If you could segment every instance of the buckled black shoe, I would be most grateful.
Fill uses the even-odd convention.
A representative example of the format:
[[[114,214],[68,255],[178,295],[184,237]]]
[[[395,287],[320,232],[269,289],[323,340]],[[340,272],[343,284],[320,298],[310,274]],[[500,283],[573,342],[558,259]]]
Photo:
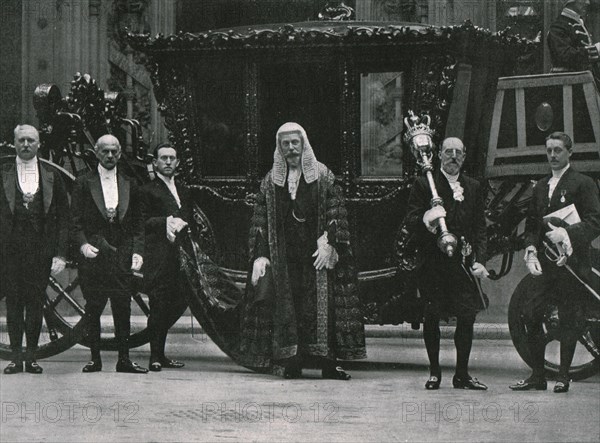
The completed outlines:
[[[477,390],[486,390],[488,389],[486,385],[480,382],[475,378],[469,376],[465,377],[459,377],[455,374],[452,381],[454,388],[458,389]]]
[[[160,362],[154,361],[155,362],[150,362],[148,369],[153,372],[159,372],[162,370],[162,366]]]
[[[160,361],[160,365],[161,364],[163,368],[176,368],[174,369],[182,368],[186,365],[185,364],[181,362],[175,360],[169,359],[165,359]]]
[[[513,385],[509,385],[509,388],[514,391],[542,390],[547,390],[547,383],[545,379],[536,378],[532,377],[527,378],[529,379],[522,380]]]
[[[93,360],[91,360],[83,367],[82,372],[85,373],[100,372],[102,369],[102,365],[101,361]]]
[[[328,379],[341,380],[346,381],[351,379],[351,375],[345,372],[342,367],[338,366],[334,367],[328,367],[322,369],[322,379]]]
[[[431,375],[427,381],[425,385],[425,389],[428,390],[435,390],[439,389],[441,382],[441,375],[439,376]]]
[[[25,371],[28,373],[35,374],[39,374],[43,373],[43,368],[34,360],[29,361],[25,362]]]
[[[20,362],[12,361],[4,368],[3,373],[9,375],[23,372],[23,362]]]
[[[144,368],[133,362],[129,359],[119,359],[116,366],[116,372],[126,373],[143,374],[148,373],[148,369]]]
[[[555,393],[565,393],[569,391],[570,384],[569,381],[563,380],[559,380],[561,381],[557,381],[553,389],[554,394]]]

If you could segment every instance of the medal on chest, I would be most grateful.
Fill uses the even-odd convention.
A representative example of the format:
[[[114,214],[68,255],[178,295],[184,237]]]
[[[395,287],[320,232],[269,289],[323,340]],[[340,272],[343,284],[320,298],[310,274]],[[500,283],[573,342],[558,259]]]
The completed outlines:
[[[561,190],[560,194],[561,196],[560,201],[561,203],[565,203],[566,199],[565,200],[566,190]]]
[[[23,206],[27,209],[29,209],[29,204],[34,201],[35,193],[32,193],[28,192],[23,194]]]
[[[106,212],[109,222],[112,223],[115,221],[116,213],[116,208],[106,208]]]

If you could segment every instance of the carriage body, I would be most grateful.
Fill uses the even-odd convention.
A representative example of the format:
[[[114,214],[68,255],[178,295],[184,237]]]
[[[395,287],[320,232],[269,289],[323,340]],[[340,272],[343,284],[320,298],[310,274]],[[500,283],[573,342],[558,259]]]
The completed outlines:
[[[372,323],[397,323],[408,320],[393,304],[402,290],[396,277],[395,239],[405,212],[410,187],[418,171],[411,153],[402,146],[403,119],[409,109],[430,114],[438,143],[445,136],[460,136],[470,148],[466,167],[475,174],[485,152],[477,147],[486,146],[497,78],[511,73],[519,55],[535,45],[520,39],[486,31],[467,23],[456,27],[438,28],[409,23],[339,22],[307,22],[295,24],[260,25],[244,28],[167,36],[129,35],[130,44],[147,55],[157,99],[174,143],[182,154],[181,177],[194,189],[195,197],[214,228],[214,259],[242,282],[247,268],[247,237],[253,199],[262,178],[272,166],[276,129],[286,121],[296,121],[306,129],[317,158],[332,170],[346,195],[350,226],[367,320]]]
[[[317,158],[332,169],[346,196],[351,235],[359,273],[360,289],[367,323],[391,324],[416,320],[403,295],[415,289],[399,268],[396,250],[410,190],[419,169],[411,153],[402,145],[403,119],[410,110],[429,114],[437,145],[447,135],[462,138],[469,152],[464,166],[470,175],[487,180],[489,192],[487,203],[489,257],[504,255],[498,278],[509,273],[514,252],[522,247],[518,230],[531,192],[531,179],[544,174],[547,166],[543,150],[543,137],[553,130],[573,131],[576,144],[583,147],[578,166],[594,175],[600,172],[598,153],[600,101],[588,74],[576,74],[568,81],[558,75],[511,77],[519,57],[536,48],[537,44],[503,34],[493,34],[467,23],[458,27],[437,28],[408,23],[336,22],[309,22],[290,25],[260,25],[247,28],[168,36],[128,35],[129,43],[146,55],[160,109],[181,158],[180,178],[191,187],[198,209],[195,216],[202,247],[229,280],[242,289],[248,268],[247,237],[254,197],[262,178],[272,166],[276,129],[285,121],[296,121],[306,129]],[[102,98],[87,78],[78,75],[66,100],[50,85],[40,85],[35,95],[45,153],[73,172],[80,165],[95,161],[89,153],[95,134],[123,131],[120,138],[130,141],[126,155],[131,172],[144,175],[143,163],[148,161],[136,122],[121,118],[118,95],[107,94]],[[211,337],[227,353],[231,350],[226,332],[236,332],[236,325],[225,320],[227,316],[207,305],[200,291],[189,302],[194,314]],[[77,328],[65,323],[53,305],[68,298],[67,292],[48,304],[52,326],[71,340],[55,347],[52,340],[39,356],[52,355],[83,339]],[[582,375],[597,370],[597,363],[584,364]],[[89,110],[103,108],[99,119]],[[141,331],[138,345],[144,342],[145,331]]]

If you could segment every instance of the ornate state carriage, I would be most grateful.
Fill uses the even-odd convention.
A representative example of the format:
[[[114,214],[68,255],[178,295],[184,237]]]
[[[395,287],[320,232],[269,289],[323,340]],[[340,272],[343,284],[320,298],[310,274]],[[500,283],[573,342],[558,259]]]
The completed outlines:
[[[399,291],[396,275],[395,236],[403,217],[410,187],[416,171],[414,159],[402,146],[403,117],[409,109],[430,114],[439,139],[448,134],[462,137],[468,147],[484,145],[498,76],[511,74],[518,55],[530,48],[526,41],[503,34],[493,34],[468,23],[458,27],[438,28],[406,23],[342,22],[308,22],[283,25],[264,25],[236,29],[166,36],[129,35],[130,45],[148,55],[147,66],[152,75],[156,96],[175,143],[183,153],[182,178],[195,189],[197,200],[214,228],[216,261],[242,282],[247,264],[246,240],[254,195],[261,179],[272,165],[275,130],[286,121],[296,121],[306,129],[318,159],[332,169],[345,192],[353,242],[368,322],[397,323],[406,319],[400,309],[392,309]],[[467,167],[473,171],[480,160],[481,150],[472,150]]]
[[[503,33],[492,34],[467,22],[462,26],[438,28],[408,23],[340,22],[307,22],[298,24],[268,25],[169,36],[127,35],[132,48],[144,52],[161,112],[182,160],[180,177],[193,189],[202,247],[232,284],[244,287],[247,265],[247,237],[254,196],[262,178],[272,165],[276,129],[286,121],[296,121],[306,129],[317,158],[332,169],[345,193],[366,322],[384,324],[418,320],[410,306],[403,304],[403,294],[415,290],[403,273],[410,269],[410,260],[395,253],[399,243],[405,242],[401,227],[409,192],[418,168],[410,152],[402,145],[403,119],[410,110],[430,114],[437,144],[446,136],[462,137],[469,151],[465,165],[469,174],[481,178],[489,176],[488,231],[490,257],[504,255],[498,278],[510,270],[514,250],[520,249],[519,228],[531,190],[530,173],[541,174],[545,160],[535,149],[549,130],[573,130],[580,134],[575,140],[586,145],[583,162],[598,152],[597,98],[589,99],[587,81],[562,93],[552,92],[547,100],[546,79],[498,78],[513,74],[519,60],[538,45]],[[97,131],[121,132],[121,138],[131,140],[129,155],[131,172],[144,177],[145,147],[139,140],[136,122],[119,118],[118,97],[110,94],[98,102],[72,92],[65,101],[47,85],[39,91],[38,109],[44,141],[58,163],[86,161],[85,153]],[[238,327],[220,303],[210,303],[199,290],[189,300],[193,312],[214,341],[227,353]],[[80,331],[55,311],[58,304],[65,301],[80,315],[82,307],[69,299],[70,286],[53,285],[59,296],[49,298],[46,321],[49,331],[59,335],[41,348],[42,355],[51,355],[82,339]],[[583,376],[598,371],[597,327],[585,346],[594,359],[575,368]],[[527,362],[517,304],[511,305],[513,338]],[[569,115],[578,103],[586,103],[589,123]],[[147,341],[146,331],[140,331],[133,343],[138,345]],[[74,84],[75,91],[89,87],[79,77]],[[143,297],[136,296],[142,312],[147,313]],[[588,172],[600,172],[595,165]]]

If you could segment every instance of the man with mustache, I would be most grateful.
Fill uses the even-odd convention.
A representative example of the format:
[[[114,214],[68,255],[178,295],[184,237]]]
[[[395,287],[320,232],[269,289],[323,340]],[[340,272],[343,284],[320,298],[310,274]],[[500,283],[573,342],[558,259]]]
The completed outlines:
[[[350,380],[350,375],[337,365],[337,359],[366,358],[364,330],[358,295],[357,277],[350,247],[347,214],[341,189],[336,185],[333,173],[324,165],[317,161],[304,129],[296,123],[286,123],[277,130],[273,168],[263,179],[255,204],[249,239],[250,272],[241,309],[242,318],[239,362],[246,366],[270,371],[289,379],[301,377],[303,367],[319,367],[325,379]]]
[[[532,294],[524,315],[527,328],[527,336],[533,371],[530,377],[509,387],[514,391],[545,390],[547,386],[544,369],[546,340],[543,328],[544,316],[549,304],[557,305],[561,330],[559,375],[554,388],[555,393],[568,392],[570,385],[569,369],[572,362],[580,333],[577,327],[590,296],[583,285],[558,262],[552,263],[546,255],[544,242],[559,245],[564,250],[567,264],[583,279],[589,284],[593,278],[590,259],[590,244],[600,233],[600,201],[598,188],[593,179],[577,172],[569,165],[573,151],[571,138],[564,132],[554,132],[546,138],[546,153],[552,174],[541,179],[535,186],[526,221],[525,234],[525,259],[528,270],[535,278],[531,288]],[[561,220],[544,222],[544,216],[573,204],[581,220],[565,227],[557,226]]]
[[[83,372],[88,373],[101,371],[100,340],[101,336],[100,319],[106,303],[110,299],[118,350],[117,372],[136,373],[145,373],[149,371],[132,362],[129,357],[129,345],[132,286],[132,273],[139,271],[143,263],[144,229],[137,185],[134,181],[119,172],[117,164],[121,154],[121,147],[117,138],[108,134],[97,139],[94,150],[99,163],[96,168],[77,178],[72,197],[71,236],[80,253],[78,272],[80,276],[81,288],[86,302],[85,317],[88,324],[87,338],[91,352],[91,360],[83,367]]]
[[[468,366],[473,336],[473,327],[477,311],[484,308],[482,297],[473,278],[487,277],[488,273],[483,265],[486,259],[486,227],[483,192],[478,182],[460,172],[467,152],[460,138],[450,137],[443,141],[439,154],[441,168],[433,175],[436,187],[444,205],[431,207],[432,194],[426,177],[418,177],[410,194],[406,219],[407,227],[415,234],[420,247],[417,257],[417,275],[419,291],[425,302],[423,335],[430,363],[430,376],[424,387],[429,390],[439,389],[442,377],[439,360],[440,342],[440,319],[456,315],[457,321],[454,339],[456,350],[456,370],[453,379],[453,388],[479,390],[487,390],[486,386],[469,375]],[[440,217],[445,217],[448,230],[460,239],[458,249],[453,257],[448,256],[437,247],[438,225]]]
[[[14,131],[14,143],[17,156],[15,161],[5,163],[1,168],[0,213],[0,299],[6,296],[7,324],[11,349],[13,354],[11,363],[3,370],[5,374],[23,373],[23,360],[25,360],[25,371],[34,374],[41,374],[44,370],[36,361],[35,356],[42,325],[44,296],[50,274],[58,274],[65,268],[68,240],[69,203],[65,185],[59,172],[51,166],[40,161],[37,156],[40,143],[37,129],[29,125],[18,125]],[[24,359],[22,352],[23,332],[25,332],[27,345]]]
[[[145,223],[145,243],[146,257],[143,269],[145,292],[149,295],[150,311],[148,319],[148,328],[151,334],[150,345],[151,352],[149,366],[149,371],[158,372],[165,368],[183,368],[184,363],[165,357],[165,347],[168,330],[188,306],[182,294],[184,278],[179,271],[178,251],[175,245],[176,236],[186,227],[193,216],[192,202],[187,189],[175,181],[175,174],[179,161],[175,148],[170,143],[162,143],[155,148],[153,162],[156,178],[142,187],[142,207]]]

